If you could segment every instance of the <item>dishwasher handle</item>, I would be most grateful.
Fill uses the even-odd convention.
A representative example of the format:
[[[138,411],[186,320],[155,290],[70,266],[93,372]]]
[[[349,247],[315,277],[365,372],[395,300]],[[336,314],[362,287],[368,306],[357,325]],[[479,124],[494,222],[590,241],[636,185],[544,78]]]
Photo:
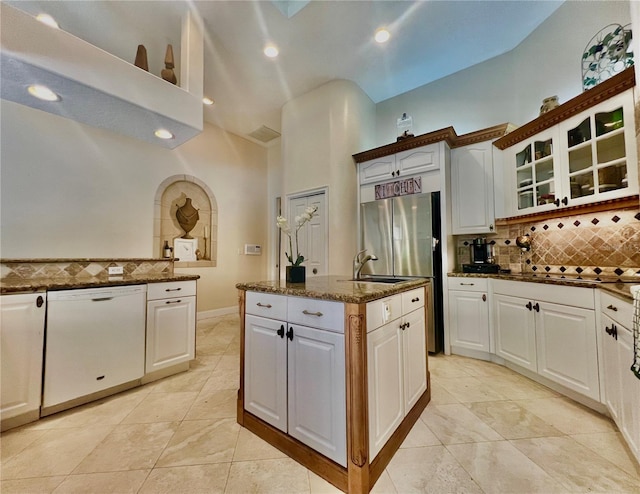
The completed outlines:
[[[113,297],[103,297],[101,298],[92,298],[91,301],[96,302],[106,301],[113,300]]]

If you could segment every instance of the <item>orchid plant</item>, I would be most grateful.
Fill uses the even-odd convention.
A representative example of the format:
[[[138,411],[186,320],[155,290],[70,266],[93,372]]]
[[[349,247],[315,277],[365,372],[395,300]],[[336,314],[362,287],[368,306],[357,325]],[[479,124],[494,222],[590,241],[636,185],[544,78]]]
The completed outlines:
[[[300,215],[295,217],[295,229],[293,231],[286,218],[282,216],[277,216],[277,225],[289,238],[289,254],[285,250],[285,254],[292,266],[300,266],[305,259],[304,256],[299,253],[298,246],[298,232],[302,226],[313,218],[317,213],[318,206],[310,206],[304,209],[306,210]],[[296,257],[294,262],[293,253],[293,244],[292,235],[295,236]]]

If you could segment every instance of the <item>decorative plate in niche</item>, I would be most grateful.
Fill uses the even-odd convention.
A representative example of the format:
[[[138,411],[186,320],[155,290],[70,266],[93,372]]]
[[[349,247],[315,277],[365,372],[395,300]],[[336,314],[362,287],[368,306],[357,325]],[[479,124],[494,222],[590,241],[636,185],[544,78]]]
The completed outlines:
[[[631,49],[632,32],[629,25],[610,24],[599,31],[588,43],[582,57],[582,71],[583,89],[587,90],[608,79],[614,75],[633,65],[633,53]]]

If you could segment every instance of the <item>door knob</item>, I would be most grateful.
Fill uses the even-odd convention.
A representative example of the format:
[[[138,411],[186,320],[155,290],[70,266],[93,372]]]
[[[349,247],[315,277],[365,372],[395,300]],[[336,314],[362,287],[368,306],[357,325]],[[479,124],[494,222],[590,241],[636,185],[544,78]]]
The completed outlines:
[[[317,268],[313,268],[312,272],[314,273],[312,274],[317,274],[318,271]]]

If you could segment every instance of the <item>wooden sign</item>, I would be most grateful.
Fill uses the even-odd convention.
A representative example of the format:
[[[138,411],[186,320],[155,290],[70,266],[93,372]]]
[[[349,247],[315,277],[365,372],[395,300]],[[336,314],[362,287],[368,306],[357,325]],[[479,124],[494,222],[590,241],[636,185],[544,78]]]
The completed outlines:
[[[375,186],[375,199],[378,200],[392,197],[422,193],[421,177],[410,178],[378,185]]]

